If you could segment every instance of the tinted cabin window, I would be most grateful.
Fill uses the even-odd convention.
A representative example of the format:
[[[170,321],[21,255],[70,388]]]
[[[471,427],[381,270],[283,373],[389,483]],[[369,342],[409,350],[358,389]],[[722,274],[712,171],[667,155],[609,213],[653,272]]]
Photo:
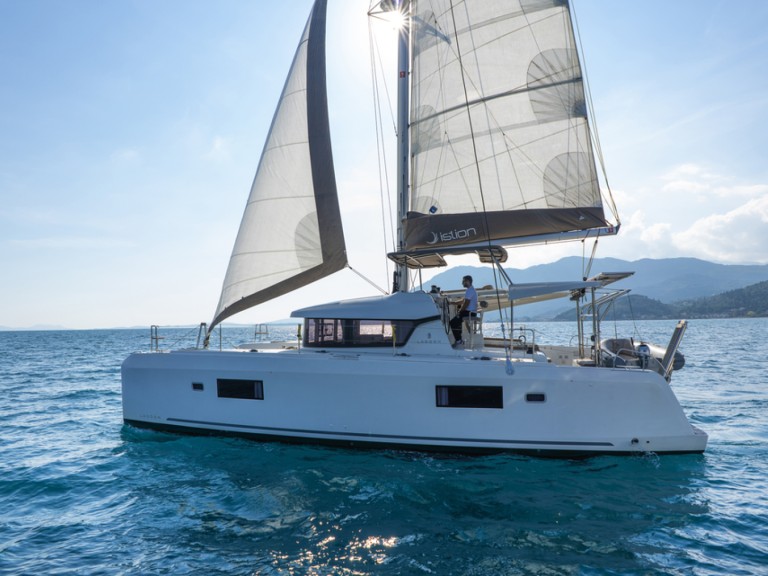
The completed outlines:
[[[494,386],[436,386],[436,406],[441,407],[474,408],[495,408],[499,409],[503,408],[503,388]]]
[[[307,319],[305,322],[304,345],[308,347],[366,347],[401,346],[405,344],[416,326],[416,322],[410,321],[402,321],[355,319]]]
[[[263,400],[263,392],[263,382],[258,380],[217,379],[217,391],[218,397],[227,398]]]

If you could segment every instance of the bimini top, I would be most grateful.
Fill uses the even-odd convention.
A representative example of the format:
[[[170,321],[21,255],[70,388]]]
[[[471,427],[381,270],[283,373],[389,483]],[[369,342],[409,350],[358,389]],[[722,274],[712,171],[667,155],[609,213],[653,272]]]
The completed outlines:
[[[339,301],[300,309],[292,312],[290,317],[307,318],[363,319],[402,320],[420,320],[437,317],[439,312],[433,298],[425,292],[397,292],[390,295]]]

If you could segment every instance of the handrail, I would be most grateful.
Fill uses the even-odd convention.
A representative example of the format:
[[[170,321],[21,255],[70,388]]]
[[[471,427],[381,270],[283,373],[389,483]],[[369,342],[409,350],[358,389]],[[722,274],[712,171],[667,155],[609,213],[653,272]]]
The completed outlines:
[[[687,326],[687,320],[680,320],[677,325],[673,333],[662,362],[663,376],[669,381],[671,378],[671,373],[673,369],[675,354],[681,342]]]
[[[153,352],[159,352],[159,341],[164,339],[164,337],[159,336],[159,325],[151,325],[150,330],[150,350]]]
[[[201,340],[202,340],[205,346],[207,344],[206,340],[207,330],[207,323],[203,322],[199,326],[196,344],[196,348],[200,348]]]

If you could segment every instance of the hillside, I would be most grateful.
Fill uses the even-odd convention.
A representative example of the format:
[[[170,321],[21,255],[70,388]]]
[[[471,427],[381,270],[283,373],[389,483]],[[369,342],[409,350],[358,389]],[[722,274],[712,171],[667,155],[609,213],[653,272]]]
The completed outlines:
[[[693,258],[643,259],[632,261],[610,258],[596,258],[591,268],[590,276],[602,272],[635,271],[635,275],[620,282],[620,287],[631,289],[634,294],[641,294],[666,303],[691,300],[704,297],[712,296],[768,280],[768,265],[728,265],[709,262]],[[538,265],[523,269],[504,267],[514,283],[543,281],[558,281],[581,278],[584,274],[583,261],[580,257],[568,257],[552,263]],[[461,287],[461,277],[465,274],[473,275],[476,286],[493,283],[493,272],[490,267],[472,266],[460,266],[441,272],[427,282],[426,290],[433,283],[445,289]]]
[[[611,314],[618,318],[637,318],[715,317],[765,316],[765,286],[768,282],[768,265],[724,265],[691,258],[624,260],[609,258],[597,258],[593,263],[590,276],[602,272],[635,271],[634,275],[615,284],[617,288],[631,289],[630,297],[620,299]],[[584,277],[583,262],[580,257],[568,257],[553,263],[534,266],[526,269],[505,268],[513,282],[559,281]],[[494,283],[493,272],[490,267],[461,266],[439,273],[426,283],[425,290],[434,284],[446,289],[459,288],[462,275],[473,275],[475,287]],[[556,300],[522,307],[518,312],[520,319],[542,320],[571,318],[573,313],[567,303]]]
[[[703,318],[748,317],[768,317],[768,280],[747,287],[726,292],[709,298],[677,303],[676,307],[680,316]]]
[[[743,288],[726,292],[712,297],[696,299],[691,301],[667,304],[639,295],[632,295],[619,299],[608,314],[609,318],[618,320],[631,319],[641,320],[646,319],[712,318],[768,317],[768,280]],[[575,316],[575,310],[567,310],[557,315],[554,320],[560,321],[573,320]]]
[[[679,312],[677,307],[673,305],[665,304],[659,301],[640,295],[633,295],[631,294],[617,300],[606,316],[606,318],[613,320],[626,320],[631,319],[640,320],[663,319],[673,319],[679,317]],[[576,317],[575,307],[569,305],[568,309],[564,310],[552,319],[556,321],[574,321]]]

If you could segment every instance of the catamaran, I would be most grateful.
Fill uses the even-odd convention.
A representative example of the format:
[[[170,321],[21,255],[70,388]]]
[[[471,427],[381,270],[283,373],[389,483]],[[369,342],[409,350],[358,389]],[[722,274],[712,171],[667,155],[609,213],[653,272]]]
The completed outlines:
[[[396,249],[387,256],[396,264],[391,294],[309,306],[291,313],[304,324],[296,345],[255,343],[223,351],[208,346],[209,334],[228,317],[332,274],[348,266],[334,170],[327,105],[325,67],[326,0],[316,0],[302,35],[265,144],[205,344],[191,349],[131,354],[122,365],[123,417],[128,425],[192,433],[233,434],[266,440],[469,453],[507,451],[552,456],[704,452],[708,436],[689,422],[669,383],[684,361],[678,349],[687,324],[679,322],[666,349],[630,339],[602,338],[600,321],[615,299],[627,292],[610,287],[630,273],[609,272],[565,282],[514,283],[503,268],[510,247],[617,234],[620,222],[607,219],[604,207],[616,208],[598,176],[594,138],[569,4],[566,0],[383,0],[370,7],[370,18],[396,11],[404,22],[398,36],[397,175],[398,205]],[[416,279],[423,269],[446,265],[446,257],[473,254],[496,271],[497,285],[478,288],[479,310],[463,322],[460,345],[449,328],[461,292],[422,289]],[[536,332],[513,324],[516,307],[559,297],[575,306],[576,341],[557,346],[537,342]],[[485,334],[491,319],[500,320],[501,334]]]

